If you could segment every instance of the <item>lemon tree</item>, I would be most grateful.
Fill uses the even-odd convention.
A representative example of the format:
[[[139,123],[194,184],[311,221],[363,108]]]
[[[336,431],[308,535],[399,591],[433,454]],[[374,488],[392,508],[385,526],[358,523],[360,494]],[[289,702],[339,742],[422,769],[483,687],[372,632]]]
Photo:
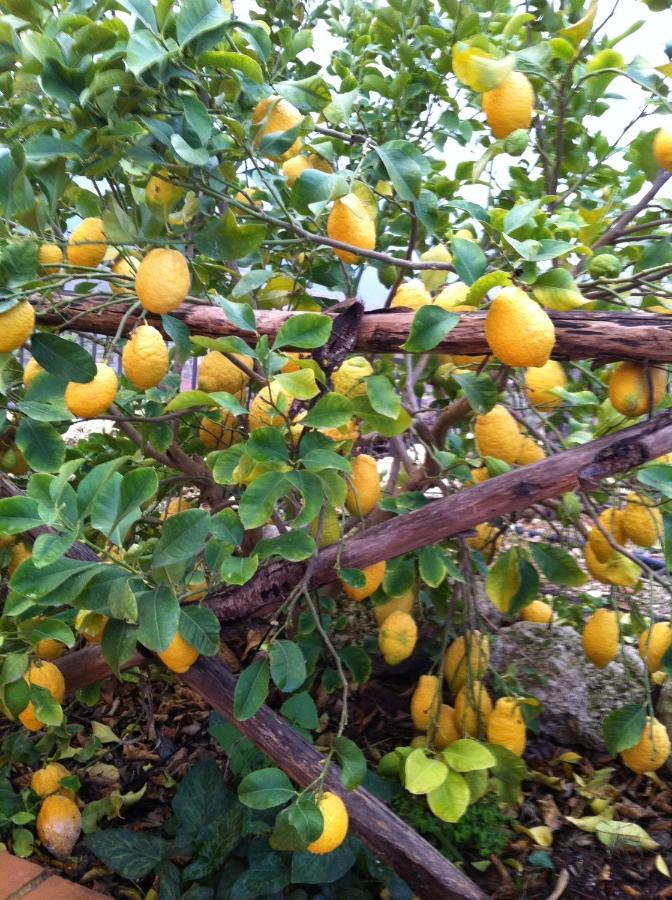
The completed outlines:
[[[0,702],[12,736],[2,765],[12,799],[0,827],[13,850],[29,856],[34,839],[61,859],[76,853],[80,829],[108,867],[143,878],[155,870],[176,889],[210,878],[227,853],[237,854],[235,896],[253,896],[258,864],[267,891],[316,882],[319,861],[338,882],[363,852],[350,831],[346,800],[372,769],[447,824],[455,823],[486,796],[515,808],[527,776],[524,755],[541,708],[522,672],[493,673],[489,654],[497,627],[578,628],[590,663],[607,668],[630,643],[646,662],[632,695],[605,720],[605,747],[638,774],[660,768],[669,755],[669,740],[654,708],[656,686],[672,671],[672,628],[647,612],[654,589],[669,592],[671,465],[668,414],[669,315],[672,311],[670,63],[626,55],[622,42],[667,3],[639,4],[630,29],[617,35],[600,3],[535,4],[536,15],[513,3],[399,0],[336,4],[259,0],[257,13],[217,0],[40,3],[25,0],[0,14],[2,121],[0,164],[0,561],[6,590],[0,627]],[[199,860],[182,874],[164,844],[136,833],[95,831],[102,810],[76,794],[90,758],[103,752],[106,736],[89,721],[77,741],[60,661],[90,645],[118,679],[145,659],[156,683],[197,670],[200,657],[235,658],[238,676],[231,729],[215,718],[210,729],[231,759],[239,796],[221,800],[237,810],[219,858],[198,844],[194,826],[181,856]],[[237,756],[234,722],[250,721],[265,703],[326,754],[324,769],[299,787],[248,744]],[[607,481],[585,472],[574,491],[561,481],[538,506],[512,514],[560,453],[639,424],[625,444],[659,433],[657,454],[615,452]],[[373,670],[407,678],[408,716],[404,741],[374,759],[348,717]],[[481,519],[462,532],[434,519],[434,502],[470,490]],[[393,517],[395,525],[357,566],[347,564],[350,539]],[[251,864],[246,855],[245,808],[264,812],[257,827],[266,848]],[[27,761],[46,776],[22,793],[10,786],[14,764]],[[492,517],[488,490],[499,480],[511,503]],[[223,790],[215,772],[199,769],[204,794]],[[43,767],[77,757],[78,776]],[[345,800],[326,781],[338,765]]]

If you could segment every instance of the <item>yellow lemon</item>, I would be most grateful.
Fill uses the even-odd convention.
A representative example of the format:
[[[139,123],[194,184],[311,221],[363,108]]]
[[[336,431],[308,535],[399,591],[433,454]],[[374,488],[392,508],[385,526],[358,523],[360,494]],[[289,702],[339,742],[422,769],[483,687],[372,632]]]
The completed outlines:
[[[640,547],[651,548],[661,541],[663,533],[663,520],[660,510],[647,498],[632,492],[628,495],[623,514],[623,526],[628,538]]]
[[[60,671],[53,663],[46,661],[39,664],[34,663],[30,667],[24,678],[29,685],[33,684],[47,690],[58,704],[62,703],[65,695],[65,681]],[[37,732],[46,726],[36,718],[34,704],[29,701],[27,705],[19,715],[19,719],[26,729]]]
[[[672,130],[664,128],[660,128],[656,134],[653,143],[653,151],[656,161],[661,168],[667,171],[672,171]]]
[[[661,367],[650,367],[647,371],[644,365],[633,362],[623,362],[618,365],[611,375],[608,386],[609,398],[616,411],[627,417],[637,417],[646,414],[650,407],[655,408],[662,400],[666,390],[667,382],[667,371]]]
[[[366,516],[379,502],[381,495],[380,481],[376,461],[370,455],[362,454],[355,457],[352,461],[352,472],[348,487],[346,506],[353,515]]]
[[[122,257],[112,267],[111,272],[124,280],[120,285],[111,281],[111,288],[114,293],[121,293],[128,292],[133,290],[133,280],[136,274],[139,262],[136,258],[126,259]]]
[[[402,283],[396,290],[391,302],[391,307],[402,307],[416,310],[421,307],[432,303],[432,297],[422,281],[418,280],[411,280]]]
[[[482,99],[483,108],[490,128],[495,138],[504,139],[514,131],[520,129],[529,129],[534,114],[535,98],[533,87],[525,75],[519,72],[513,71],[507,75],[497,87],[484,93]]]
[[[472,630],[456,638],[447,649],[444,659],[444,674],[451,692],[457,693],[467,680],[468,675],[473,681],[478,681],[484,677],[488,669],[490,654],[490,649],[487,636],[476,630]]]
[[[209,417],[203,417],[200,424],[199,433],[199,439],[209,451],[225,449],[238,441],[239,435],[236,429],[236,417],[228,411],[223,410],[215,413],[215,420]]]
[[[515,463],[522,448],[522,436],[515,420],[504,406],[498,404],[487,413],[476,417],[474,428],[474,432],[477,448],[481,457],[493,457],[501,460],[509,464]]]
[[[42,803],[36,821],[36,829],[39,840],[52,855],[59,859],[65,859],[71,855],[81,831],[81,815],[75,801],[69,797],[59,794],[54,794],[45,798]]]
[[[183,639],[177,632],[166,650],[158,653],[159,657],[166,667],[176,673],[181,674],[185,674],[198,658],[199,654],[187,641]]]
[[[43,798],[55,793],[61,791],[61,781],[65,778],[69,777],[70,773],[63,765],[57,762],[52,762],[47,764],[32,774],[30,785],[31,788],[38,796]],[[62,791],[67,796],[73,797],[73,791]]]
[[[665,726],[655,718],[647,717],[646,725],[639,741],[635,746],[621,752],[621,757],[626,767],[639,774],[655,771],[661,767],[667,760],[670,754],[670,740]]]
[[[672,643],[672,625],[668,622],[657,622],[640,634],[639,643],[639,653],[642,659],[646,661],[648,672],[656,672],[661,668],[662,660]]]
[[[492,710],[492,703],[487,691],[480,681],[475,681],[464,684],[456,694],[454,709],[456,726],[461,735],[466,734],[477,738],[486,726]]]
[[[252,119],[253,126],[260,126],[256,131],[254,138],[254,143],[259,146],[264,136],[285,132],[301,124],[303,117],[299,110],[291,103],[283,98],[274,95],[263,99],[256,106],[253,112]],[[302,146],[302,139],[298,136],[289,149],[278,156],[268,156],[275,161],[285,160],[296,155]]]
[[[85,383],[69,382],[65,391],[65,403],[72,414],[79,418],[90,419],[100,415],[106,411],[114,400],[118,387],[118,379],[113,369],[105,363],[98,363],[96,375],[92,381]]]
[[[414,586],[399,596],[393,597],[384,603],[375,605],[373,609],[376,620],[379,627],[391,613],[400,610],[411,614],[415,603],[416,595],[416,590]]]
[[[440,705],[439,680],[437,676],[429,675],[421,675],[411,699],[411,714],[415,729],[419,731],[426,731],[433,717],[437,715]]]
[[[488,720],[487,727],[487,741],[506,748],[518,756],[522,756],[524,752],[526,743],[526,730],[519,704],[515,699],[504,697],[497,700]]]
[[[552,607],[544,601],[540,600],[534,600],[520,611],[520,616],[522,620],[542,624],[547,624],[553,620],[554,615]]]
[[[364,379],[373,374],[373,369],[368,360],[360,356],[347,358],[342,364],[332,375],[332,385],[335,392],[350,398],[367,395],[367,388]]]
[[[555,388],[567,389],[567,379],[562,365],[555,360],[548,360],[542,367],[528,367],[525,372],[525,383],[529,402],[534,406],[543,410],[555,407],[561,404],[562,398],[550,392]]]
[[[24,300],[4,312],[0,312],[0,352],[5,353],[11,352],[21,347],[33,333],[35,324],[35,313],[31,304]]]
[[[262,427],[271,426],[281,427],[285,425],[285,421],[293,398],[274,381],[272,381],[257,393],[249,408],[249,426],[252,431]]]
[[[380,561],[362,569],[365,579],[365,585],[359,588],[353,588],[342,580],[341,583],[344,592],[349,599],[360,602],[373,594],[382,583],[384,577],[386,566],[386,561]]]
[[[380,628],[378,642],[379,648],[387,664],[392,666],[400,663],[411,655],[417,642],[417,626],[411,614],[398,610],[389,615]]]
[[[156,174],[151,176],[146,186],[145,195],[147,204],[151,209],[164,215],[174,209],[185,194],[184,189],[173,183],[167,170],[162,169]]]
[[[24,369],[23,380],[24,387],[27,389],[37,374],[44,371],[43,369],[32,356],[31,358],[27,363]]]
[[[249,381],[249,376],[219,351],[212,351],[207,353],[200,363],[198,374],[198,389],[208,392],[215,392],[222,391],[237,395],[245,388]],[[235,358],[248,367],[252,366],[252,358],[239,354],[235,354]]]
[[[159,384],[168,372],[169,364],[169,353],[168,348],[160,332],[152,326],[146,325],[141,325],[134,332],[124,348],[122,355],[122,365],[124,373],[134,386],[140,390],[146,390]]]
[[[342,844],[348,832],[348,817],[347,808],[339,796],[330,792],[325,792],[317,803],[323,818],[323,830],[319,837],[308,845],[307,850],[314,854],[321,855],[330,853]]]
[[[64,255],[61,247],[53,243],[47,243],[40,245],[38,251],[38,261],[41,274],[49,273],[64,262]]]
[[[90,217],[84,219],[73,231],[68,241],[67,254],[68,263],[72,265],[94,268],[100,264],[106,254],[107,246],[102,220],[96,217]]]
[[[327,223],[327,234],[330,239],[366,250],[374,250],[376,243],[376,226],[362,202],[353,192],[334,202]],[[338,258],[347,263],[357,263],[359,258],[357,254],[345,249],[334,248],[334,252]]]
[[[189,292],[191,280],[188,262],[182,253],[175,249],[155,248],[146,255],[138,267],[135,278],[135,290],[143,308],[151,312],[162,315],[174,311],[183,303]]]
[[[548,314],[522,290],[516,287],[506,287],[499,292],[488,310],[485,325],[486,340],[493,354],[506,366],[533,367],[543,366],[548,360],[555,343],[555,328]]]
[[[619,645],[619,626],[618,617],[615,611],[600,608],[591,615],[585,624],[582,637],[583,648],[586,655],[597,668],[603,668],[616,657]]]
[[[547,457],[542,447],[535,442],[529,435],[523,435],[521,443],[521,448],[515,462],[523,467],[541,461]]]

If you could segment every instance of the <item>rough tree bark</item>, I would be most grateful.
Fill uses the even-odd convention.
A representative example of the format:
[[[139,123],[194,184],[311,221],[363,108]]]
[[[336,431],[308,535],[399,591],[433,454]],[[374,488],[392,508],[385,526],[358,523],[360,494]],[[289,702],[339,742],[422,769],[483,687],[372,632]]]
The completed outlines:
[[[552,356],[556,359],[597,359],[601,361],[634,360],[653,363],[672,362],[672,317],[645,313],[591,312],[549,312],[556,329],[556,342]],[[37,304],[40,324],[64,327],[72,331],[115,335],[126,311],[124,306],[96,310],[107,297],[98,296],[84,300],[74,300],[67,306],[54,311],[44,304]],[[401,350],[403,343],[407,340],[413,313],[394,310],[364,312],[353,349],[364,352],[392,352]],[[251,345],[256,342],[255,334],[232,325],[219,307],[189,303],[171,314],[185,322],[192,334],[215,337],[224,336],[240,336]],[[437,352],[479,355],[489,352],[484,331],[485,312],[462,314],[459,324],[435,348]],[[259,310],[255,312],[258,334],[274,337],[283,322],[298,313]],[[131,314],[125,324],[124,333],[130,332],[139,319]],[[148,315],[146,321],[163,331],[160,318]]]

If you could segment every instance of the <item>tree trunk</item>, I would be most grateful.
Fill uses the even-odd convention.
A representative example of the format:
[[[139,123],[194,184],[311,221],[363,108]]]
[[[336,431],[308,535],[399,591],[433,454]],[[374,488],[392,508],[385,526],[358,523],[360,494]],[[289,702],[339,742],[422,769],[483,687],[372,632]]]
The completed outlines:
[[[552,355],[556,359],[598,359],[603,362],[618,360],[636,360],[642,362],[672,362],[672,316],[630,312],[562,312],[550,311],[556,330],[556,342]],[[44,305],[37,307],[40,324],[62,326],[65,330],[115,335],[126,311],[124,306],[96,309],[106,297],[99,296],[83,300],[74,300],[66,307],[56,311]],[[399,352],[407,338],[414,313],[393,310],[365,312],[361,319],[353,349],[362,352]],[[189,303],[185,304],[171,315],[182,320],[193,334],[213,337],[238,335],[252,345],[256,344],[257,334],[232,325],[220,307]],[[435,348],[436,352],[470,355],[482,355],[490,352],[484,333],[485,312],[461,314],[460,322]],[[273,338],[282,324],[297,313],[271,310],[255,310],[258,334]],[[139,321],[136,315],[129,317],[123,330],[127,335]],[[147,315],[146,321],[163,331],[160,317]]]

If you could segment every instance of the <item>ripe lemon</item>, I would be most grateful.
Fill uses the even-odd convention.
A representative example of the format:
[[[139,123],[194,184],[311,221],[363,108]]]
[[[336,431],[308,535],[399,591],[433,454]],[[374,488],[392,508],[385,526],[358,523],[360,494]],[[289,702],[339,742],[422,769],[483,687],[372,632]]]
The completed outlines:
[[[32,774],[30,785],[31,788],[38,796],[43,798],[55,793],[61,791],[61,781],[65,778],[69,777],[70,773],[63,765],[57,762],[52,762],[47,764]],[[62,791],[67,796],[74,797],[73,791]]]
[[[155,248],[146,255],[138,267],[135,279],[135,288],[138,298],[145,309],[156,314],[165,314],[176,310],[187,297],[190,287],[190,272],[186,258],[178,250],[165,248]]]
[[[36,822],[36,827],[38,838],[48,852],[59,859],[65,859],[71,855],[81,831],[81,815],[77,806],[72,798],[59,794],[54,794],[45,798],[40,807]]]
[[[668,622],[658,622],[643,631],[639,639],[639,654],[646,663],[649,672],[656,672],[661,668],[662,660],[665,654],[672,643],[672,625]]]
[[[479,484],[484,482],[488,480],[490,476],[487,466],[481,466],[471,470],[470,474],[472,480],[474,484]],[[476,526],[477,530],[480,526]],[[476,549],[480,549],[478,546]]]
[[[603,668],[615,658],[619,648],[619,625],[617,613],[612,610],[600,608],[591,615],[585,624],[582,636],[582,643],[585,654],[597,668]]]
[[[609,398],[613,406],[618,412],[627,417],[637,417],[646,414],[650,407],[655,408],[662,400],[666,390],[667,382],[667,373],[664,368],[650,367],[648,373],[643,365],[633,362],[623,362],[618,365],[611,375],[608,387]]]
[[[365,585],[359,588],[353,588],[342,580],[341,583],[345,594],[352,600],[360,602],[373,594],[382,583],[384,577],[386,566],[385,561],[381,561],[362,569],[365,579]]]
[[[456,695],[454,709],[456,726],[461,735],[466,734],[477,738],[485,728],[492,710],[492,703],[487,691],[480,681],[473,681],[462,686]]]
[[[670,754],[670,740],[665,726],[655,718],[647,717],[646,725],[639,741],[635,746],[621,752],[621,757],[625,765],[634,772],[641,774],[659,769],[667,760]]]
[[[45,371],[43,369],[32,356],[31,358],[27,363],[24,369],[23,376],[23,383],[26,390],[38,373]]]
[[[232,394],[237,395],[245,388],[249,381],[249,376],[219,351],[212,351],[207,353],[200,363],[198,374],[198,389],[208,392],[224,391]],[[252,366],[252,358],[239,354],[235,354],[235,358],[248,367]]]
[[[522,290],[516,287],[506,287],[499,292],[488,310],[485,325],[486,340],[493,354],[503,363],[508,366],[537,367],[543,366],[547,361],[555,343],[555,328],[548,314]]]
[[[122,365],[124,373],[134,386],[140,390],[146,390],[159,384],[168,372],[169,364],[169,353],[168,348],[160,332],[152,326],[146,325],[141,325],[134,332],[124,348],[122,355]]]
[[[433,301],[434,305],[438,306],[448,311],[455,311],[456,308],[464,305],[466,301],[469,289],[467,285],[460,281],[445,286]],[[455,360],[461,359],[465,359],[471,362],[475,359],[482,359],[483,357],[452,356],[452,361],[457,365],[461,364]]]
[[[215,413],[215,419],[206,416],[202,418],[199,429],[199,439],[209,451],[225,449],[240,438],[236,428],[236,417],[228,411],[223,410]]]
[[[380,628],[378,642],[379,648],[387,664],[393,666],[399,664],[413,653],[417,640],[417,626],[412,615],[399,610],[387,617]]]
[[[376,226],[363,203],[355,194],[351,193],[334,202],[327,223],[327,234],[329,238],[365,250],[374,250],[376,243]],[[348,250],[335,248],[334,252],[338,258],[347,263],[357,263],[359,259],[358,255]]]
[[[523,435],[521,443],[521,448],[515,462],[522,466],[530,465],[546,458],[546,455],[542,447],[535,442],[529,435]]]
[[[525,381],[528,399],[531,404],[537,408],[544,410],[555,407],[562,403],[562,398],[550,392],[555,388],[567,389],[567,379],[562,365],[555,360],[548,360],[542,367],[528,367],[525,372]]]
[[[340,541],[341,535],[341,522],[340,517],[334,509],[326,508],[322,520],[322,528],[320,534],[319,547],[322,548],[331,545]],[[310,530],[313,537],[317,538],[320,517],[318,515],[310,524]]]
[[[367,392],[365,378],[373,374],[373,369],[368,360],[360,356],[347,358],[342,364],[332,375],[332,385],[334,391],[351,399],[360,396],[365,396]]]
[[[399,285],[394,295],[390,305],[392,307],[404,307],[415,311],[421,307],[432,303],[432,299],[431,295],[421,280],[410,280]]]
[[[256,209],[263,209],[263,199],[255,199],[255,194],[256,192],[254,188],[249,187],[237,192],[234,198],[237,202],[245,206],[253,207]],[[244,215],[244,211],[232,207],[235,216],[240,213]]]
[[[473,681],[478,681],[484,677],[488,669],[490,654],[490,649],[487,636],[476,630],[472,630],[454,640],[448,648],[444,658],[444,674],[452,693],[457,693],[467,680],[468,675]]]
[[[660,128],[656,134],[653,143],[653,151],[656,161],[661,168],[667,171],[672,171],[672,130],[664,128]]]
[[[433,675],[421,675],[411,698],[410,710],[414,726],[417,731],[426,731],[433,717],[437,715],[440,704],[439,681],[438,677]]]
[[[335,442],[342,442],[349,441],[354,443],[359,437],[359,430],[355,419],[351,419],[343,425],[338,427],[318,429],[320,433]]]
[[[52,639],[44,639],[39,641],[36,647],[36,652],[39,658],[43,660],[52,661],[61,657],[67,649],[65,645],[59,641]]]
[[[605,563],[601,563],[595,555],[589,542],[584,545],[584,557],[587,569],[594,578],[606,584],[612,584],[617,586],[634,588],[642,575],[639,566],[621,553],[615,552]]]
[[[303,116],[295,106],[283,98],[276,96],[270,96],[260,101],[253,110],[252,121],[253,126],[261,126],[256,132],[254,138],[255,145],[259,146],[264,136],[276,133],[282,133],[298,126],[303,121]],[[285,160],[296,155],[302,146],[302,139],[298,136],[289,149],[284,152],[279,156],[269,156],[271,160],[278,161]]]
[[[61,247],[53,243],[46,243],[41,245],[38,250],[38,261],[41,274],[48,274],[64,262],[64,255]]]
[[[101,642],[106,625],[108,621],[108,617],[102,614],[84,609],[78,612],[75,621],[75,627],[79,634],[84,638],[87,643],[93,644],[97,644]]]
[[[140,262],[134,257],[129,260],[122,257],[112,266],[111,272],[123,280],[119,285],[113,281],[110,284],[113,293],[122,293],[129,292],[133,290],[134,279]]]
[[[471,548],[479,551],[485,555],[487,559],[491,558],[497,550],[501,544],[503,536],[498,528],[484,523],[475,526],[475,535],[467,539],[467,543]],[[487,475],[487,468],[485,470]]]
[[[624,525],[624,512],[611,508],[607,508],[600,513],[598,520],[601,525],[613,538],[615,542],[622,547],[627,543],[627,535]],[[606,563],[614,553],[614,549],[607,539],[597,527],[593,525],[588,534],[588,540],[593,551],[599,562]]]
[[[450,743],[461,738],[461,734],[458,728],[456,720],[456,716],[454,708],[446,704],[441,704],[438,716],[437,727],[433,735],[433,744],[436,750],[443,750]]]
[[[249,409],[249,426],[252,431],[262,427],[271,426],[281,427],[285,425],[285,420],[293,399],[290,395],[281,388],[275,381],[272,381],[257,393]]]
[[[526,738],[526,730],[519,704],[514,698],[503,697],[498,699],[489,717],[487,725],[487,741],[506,748],[518,756],[522,756],[525,750]]]
[[[147,205],[154,211],[165,215],[175,208],[185,193],[184,189],[173,183],[167,170],[163,169],[151,176],[146,186],[145,194]]]
[[[640,547],[651,548],[661,540],[663,533],[663,520],[659,509],[647,498],[633,492],[628,495],[626,505],[623,512],[623,526],[628,538]]]
[[[379,502],[381,495],[380,481],[376,461],[370,456],[366,454],[360,454],[352,460],[352,472],[347,491],[346,506],[353,515],[366,516]]]
[[[31,304],[24,300],[4,312],[0,313],[0,352],[5,353],[11,352],[21,347],[34,331],[35,321],[35,313]]]
[[[411,614],[415,603],[416,595],[416,590],[414,586],[399,596],[393,597],[385,603],[375,605],[373,609],[376,620],[379,627],[391,613],[400,610]]]
[[[547,624],[553,620],[554,616],[552,607],[544,601],[540,600],[534,600],[520,611],[520,618],[525,621],[543,624]]]
[[[18,542],[13,545],[10,560],[7,566],[7,573],[10,578],[22,562],[30,558],[33,555],[23,542]]]
[[[102,219],[97,217],[90,217],[84,219],[73,231],[68,241],[67,254],[68,263],[72,265],[93,268],[97,267],[106,254],[107,246]]]
[[[311,169],[318,170],[329,174],[333,171],[331,165],[323,158],[315,154],[304,156],[299,155],[291,157],[284,162],[281,168],[282,173],[287,180],[291,188],[304,171]]]
[[[165,519],[184,511],[187,509],[192,508],[192,503],[180,495],[178,495],[170,499],[166,507],[164,518]]]
[[[39,664],[35,663],[31,665],[24,678],[29,685],[33,684],[46,689],[58,704],[62,703],[65,695],[65,681],[60,671],[53,663],[46,661]],[[46,726],[36,718],[34,704],[29,701],[27,705],[19,715],[19,721],[30,731],[38,731]]]
[[[482,99],[482,105],[490,128],[495,138],[504,139],[517,129],[529,129],[533,117],[535,102],[535,97],[532,85],[524,74],[515,71],[508,74],[497,87],[484,93]]]
[[[166,650],[158,653],[158,656],[167,668],[176,673],[181,674],[185,674],[198,658],[199,654],[188,642],[183,639],[177,632]]]
[[[313,854],[322,855],[331,852],[341,845],[347,835],[349,822],[347,808],[339,796],[330,792],[324,792],[317,804],[323,817],[323,830],[319,837],[308,845],[307,850]]]
[[[98,363],[96,375],[92,381],[85,383],[69,382],[65,391],[65,403],[72,414],[79,418],[90,419],[100,415],[106,411],[114,400],[118,387],[118,379],[113,369],[105,363]]]
[[[477,416],[475,420],[474,432],[477,448],[481,457],[494,457],[510,464],[515,463],[522,448],[522,436],[515,420],[504,406],[498,404],[486,414]]]

